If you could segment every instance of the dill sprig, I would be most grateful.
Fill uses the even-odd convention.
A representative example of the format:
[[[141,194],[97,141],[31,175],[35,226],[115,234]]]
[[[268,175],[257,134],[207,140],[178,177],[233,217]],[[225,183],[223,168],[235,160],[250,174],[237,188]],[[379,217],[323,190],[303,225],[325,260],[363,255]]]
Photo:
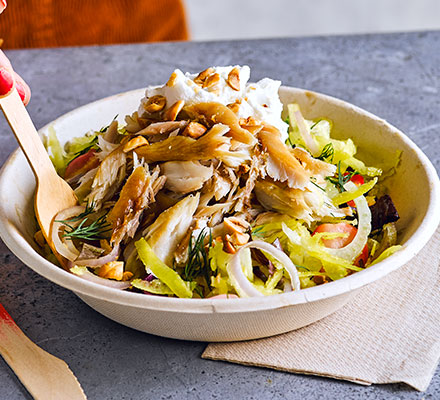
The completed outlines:
[[[311,183],[315,186],[321,190],[325,192],[326,190],[326,189],[320,186],[316,183],[316,179],[315,177],[311,177],[310,180]]]
[[[346,191],[344,187],[344,186],[353,176],[356,172],[357,171],[351,171],[346,174],[341,173],[341,163],[339,160],[338,165],[337,172],[337,176],[335,177],[326,177],[326,179],[332,183],[338,188],[340,192],[342,192]]]
[[[265,232],[264,231],[264,225],[261,225],[254,227],[251,232],[251,236],[264,236]]]
[[[204,242],[207,236],[204,227],[195,240],[190,236],[188,248],[188,259],[185,265],[183,275],[184,279],[188,281],[192,281],[199,276],[203,276],[205,279],[208,286],[210,287],[211,269],[208,252],[205,246]],[[212,234],[210,229],[209,232],[209,248],[212,244]]]
[[[94,200],[90,203],[90,205],[88,201],[85,207],[85,210],[81,213],[74,217],[69,219],[68,221],[71,222],[75,222],[83,219],[89,215],[94,212],[95,204]],[[64,224],[67,225],[67,220],[57,220],[54,222],[59,222]]]
[[[313,124],[310,128],[311,131],[318,123],[322,121],[322,119],[318,119],[317,121],[313,123]]]
[[[110,224],[106,221],[106,215],[103,215],[89,225],[85,225],[89,218],[84,218],[76,228],[72,226],[66,222],[60,221],[67,227],[64,232],[63,237],[70,240],[76,239],[87,240],[99,240],[105,238],[105,233],[111,230]]]
[[[105,233],[112,229],[106,219],[106,215],[104,215],[87,225],[86,224],[89,219],[89,216],[94,212],[95,204],[93,201],[91,203],[87,203],[84,211],[76,216],[67,220],[55,220],[66,226],[63,237],[67,239],[97,240],[105,238]],[[81,221],[77,227],[72,226],[72,222],[76,222]]]
[[[329,159],[331,163],[333,160],[334,152],[334,148],[332,143],[327,143],[323,148],[320,155],[317,158],[323,161],[324,161],[327,159]]]

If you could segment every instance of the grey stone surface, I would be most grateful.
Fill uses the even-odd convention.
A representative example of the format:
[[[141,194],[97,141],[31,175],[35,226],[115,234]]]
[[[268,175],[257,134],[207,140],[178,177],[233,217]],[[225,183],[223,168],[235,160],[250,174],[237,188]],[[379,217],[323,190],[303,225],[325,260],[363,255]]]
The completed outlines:
[[[373,35],[203,43],[184,43],[15,51],[7,52],[13,64],[33,88],[33,96],[28,109],[38,128],[70,110],[94,100],[123,91],[163,82],[176,67],[197,72],[210,65],[247,64],[251,66],[253,81],[268,76],[282,80],[285,85],[298,86],[325,93],[347,100],[384,118],[401,129],[420,146],[439,171],[440,167],[440,31],[405,34]],[[0,243],[0,300],[26,334],[47,351],[64,359],[75,373],[90,399],[395,399],[440,399],[440,369],[436,374],[427,392],[422,394],[400,384],[364,386],[329,379],[299,375],[200,359],[205,344],[160,338],[121,326],[105,318],[84,304],[72,293],[42,278],[21,263],[4,245]],[[0,399],[16,400],[30,397],[6,364],[0,359]],[[4,120],[0,117],[0,164],[4,163],[9,153],[17,146]]]

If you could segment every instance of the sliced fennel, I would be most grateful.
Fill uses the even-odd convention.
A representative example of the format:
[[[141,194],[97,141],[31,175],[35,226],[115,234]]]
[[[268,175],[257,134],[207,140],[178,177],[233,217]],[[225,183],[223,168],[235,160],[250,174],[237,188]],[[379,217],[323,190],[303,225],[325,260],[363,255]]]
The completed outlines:
[[[332,198],[332,201],[335,206],[337,206],[355,199],[363,195],[371,190],[377,182],[377,178],[374,178],[368,182],[359,186],[353,191],[346,191],[338,194]]]
[[[245,250],[251,248],[256,248],[266,252],[283,264],[283,266],[286,271],[293,286],[294,290],[300,290],[300,283],[298,273],[295,266],[286,254],[272,245],[262,241],[257,240],[248,243],[240,248],[235,254],[228,265],[227,269],[232,285],[240,297],[255,297],[264,295],[265,290],[258,290],[258,285],[254,285],[249,281],[244,272],[241,263],[241,253]]]
[[[371,231],[371,212],[367,202],[364,196],[360,196],[353,199],[356,206],[358,217],[358,229],[356,235],[348,245],[342,248],[338,249],[325,248],[325,251],[330,254],[341,258],[350,262],[353,262],[362,251],[368,239],[368,237]],[[353,193],[359,188],[352,182],[347,182],[343,187],[349,192]]]

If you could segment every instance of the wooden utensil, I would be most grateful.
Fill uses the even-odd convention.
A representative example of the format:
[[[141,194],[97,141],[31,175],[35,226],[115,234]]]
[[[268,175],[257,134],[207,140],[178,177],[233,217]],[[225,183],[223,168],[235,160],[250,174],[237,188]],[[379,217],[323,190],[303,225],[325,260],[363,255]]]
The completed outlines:
[[[5,360],[32,396],[37,400],[58,400],[62,399],[77,400],[84,400],[86,397],[78,381],[66,363],[60,359],[46,352],[30,340],[19,328],[1,304],[0,305],[0,353]]]
[[[64,209],[69,208],[77,204],[77,199],[74,192],[71,188],[57,173],[54,167],[31,119],[15,88],[12,93],[7,96],[0,99],[0,106],[17,140],[33,171],[36,178],[36,191],[34,205],[35,211],[39,225],[46,240],[49,245],[61,264],[65,267],[66,261],[56,250],[51,239],[50,229],[51,223],[56,214]]]

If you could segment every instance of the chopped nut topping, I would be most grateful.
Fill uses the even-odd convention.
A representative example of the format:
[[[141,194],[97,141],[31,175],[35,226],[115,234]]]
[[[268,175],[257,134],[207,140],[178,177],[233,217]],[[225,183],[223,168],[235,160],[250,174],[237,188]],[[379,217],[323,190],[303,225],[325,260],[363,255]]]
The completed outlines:
[[[234,245],[238,246],[242,246],[249,242],[249,238],[250,240],[250,235],[245,233],[240,233],[236,232],[231,235],[231,241]]]
[[[248,222],[241,218],[237,217],[228,217],[224,219],[224,227],[226,232],[230,234],[239,233],[244,233],[250,229],[250,225]]]
[[[237,114],[239,111],[240,106],[241,102],[241,99],[239,99],[232,103],[228,104],[227,107],[233,111],[233,112]]]
[[[227,83],[233,90],[240,91],[240,86],[239,71],[240,70],[236,67],[232,69],[228,75]]]
[[[184,130],[182,134],[183,136],[187,136],[196,139],[202,136],[207,130],[207,128],[203,125],[197,122],[190,122]]]
[[[225,239],[223,242],[223,250],[227,253],[231,254],[235,254],[236,252],[236,250],[234,246],[231,242],[231,238],[230,235],[226,234]]]
[[[251,116],[247,117],[249,118],[240,118],[239,120],[239,124],[242,126],[258,126],[262,125],[262,123]]]
[[[242,128],[246,129],[250,132],[255,135],[260,131],[263,129],[263,124],[259,121],[255,119],[251,116],[247,117],[249,118],[241,118],[239,119],[239,123]]]
[[[124,268],[124,262],[120,261],[112,261],[103,265],[99,268],[98,275],[103,278],[111,279],[122,280],[124,272],[123,270]]]
[[[201,86],[202,86],[207,78],[212,74],[213,74],[214,70],[214,69],[210,67],[205,70],[199,73],[197,77],[194,80],[195,83]]]
[[[164,113],[163,118],[167,121],[175,121],[178,115],[182,109],[184,105],[184,100],[180,100],[175,103],[167,110]]]
[[[146,138],[142,136],[136,136],[127,143],[125,144],[123,148],[123,152],[126,153],[131,151],[139,147],[149,144]]]
[[[166,82],[166,86],[171,87],[173,87],[175,84],[177,80],[177,74],[174,72],[173,72],[170,77],[167,83]]]
[[[202,87],[204,88],[208,88],[212,87],[216,85],[220,82],[220,75],[217,73],[215,73],[206,78],[203,83]]]
[[[160,95],[157,95],[150,97],[147,102],[144,105],[145,112],[152,113],[158,112],[164,109],[166,105],[166,99],[164,96]]]

